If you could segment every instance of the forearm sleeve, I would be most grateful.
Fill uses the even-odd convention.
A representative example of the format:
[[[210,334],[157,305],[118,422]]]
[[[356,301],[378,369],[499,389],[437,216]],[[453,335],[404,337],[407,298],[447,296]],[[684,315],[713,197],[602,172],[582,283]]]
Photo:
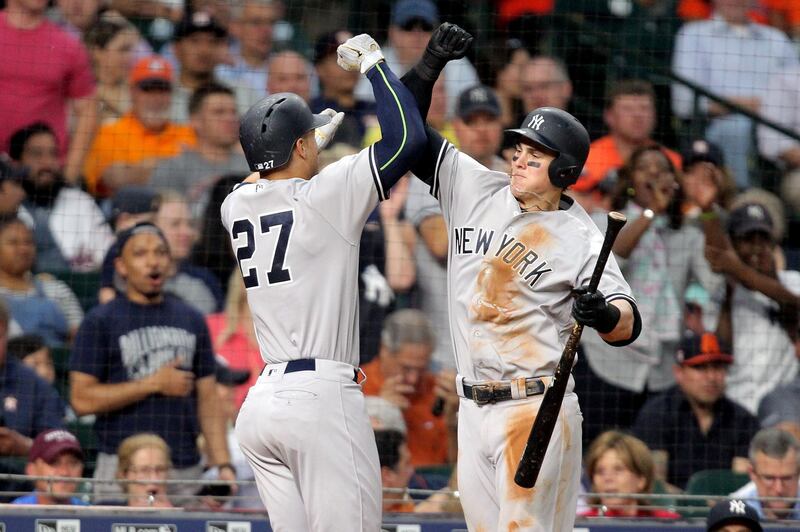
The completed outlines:
[[[373,171],[378,175],[387,197],[388,191],[403,175],[409,171],[423,148],[426,139],[423,123],[413,96],[384,63],[379,63],[366,74],[372,85],[376,101],[377,117],[383,138],[372,146],[372,157]]]

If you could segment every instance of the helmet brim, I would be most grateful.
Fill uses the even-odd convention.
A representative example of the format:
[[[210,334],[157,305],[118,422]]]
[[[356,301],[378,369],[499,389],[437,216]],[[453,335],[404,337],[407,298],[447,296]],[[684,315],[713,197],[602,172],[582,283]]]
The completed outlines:
[[[555,154],[559,154],[561,150],[558,149],[537,132],[535,130],[527,128],[520,128],[516,129],[509,129],[503,130],[507,140],[512,140],[517,141],[521,137],[522,137],[555,153]]]

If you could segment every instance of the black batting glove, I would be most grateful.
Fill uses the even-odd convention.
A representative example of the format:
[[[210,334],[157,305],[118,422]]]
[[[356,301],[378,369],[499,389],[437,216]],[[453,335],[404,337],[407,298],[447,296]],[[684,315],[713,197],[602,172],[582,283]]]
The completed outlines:
[[[603,334],[611,332],[616,326],[620,318],[620,311],[613,305],[609,304],[606,300],[604,295],[598,290],[590,291],[587,285],[572,291],[575,299],[572,309],[572,316],[579,324],[593,328]]]
[[[457,25],[445,22],[440,25],[432,34],[421,61],[415,66],[421,78],[429,81],[435,81],[447,62],[464,57],[474,39],[472,35]]]

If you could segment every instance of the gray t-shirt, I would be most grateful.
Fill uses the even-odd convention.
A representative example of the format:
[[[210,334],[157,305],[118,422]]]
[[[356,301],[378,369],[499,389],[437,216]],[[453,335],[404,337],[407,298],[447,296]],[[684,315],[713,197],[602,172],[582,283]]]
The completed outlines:
[[[234,173],[249,174],[249,168],[244,155],[240,152],[232,152],[226,161],[218,162],[209,161],[204,158],[195,150],[184,150],[180,155],[161,161],[155,169],[151,177],[151,186],[158,191],[173,189],[183,192],[192,209],[194,216],[201,216],[208,202],[210,192],[217,180],[224,175]]]

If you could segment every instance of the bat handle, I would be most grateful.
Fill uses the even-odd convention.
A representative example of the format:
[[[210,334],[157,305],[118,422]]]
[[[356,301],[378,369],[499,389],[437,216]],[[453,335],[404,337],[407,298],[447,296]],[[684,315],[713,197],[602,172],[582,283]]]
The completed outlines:
[[[611,253],[615,241],[619,232],[625,224],[627,220],[624,214],[616,211],[610,211],[607,216],[607,227],[602,246],[591,277],[590,279],[589,290],[594,292],[598,288],[607,260]]]

